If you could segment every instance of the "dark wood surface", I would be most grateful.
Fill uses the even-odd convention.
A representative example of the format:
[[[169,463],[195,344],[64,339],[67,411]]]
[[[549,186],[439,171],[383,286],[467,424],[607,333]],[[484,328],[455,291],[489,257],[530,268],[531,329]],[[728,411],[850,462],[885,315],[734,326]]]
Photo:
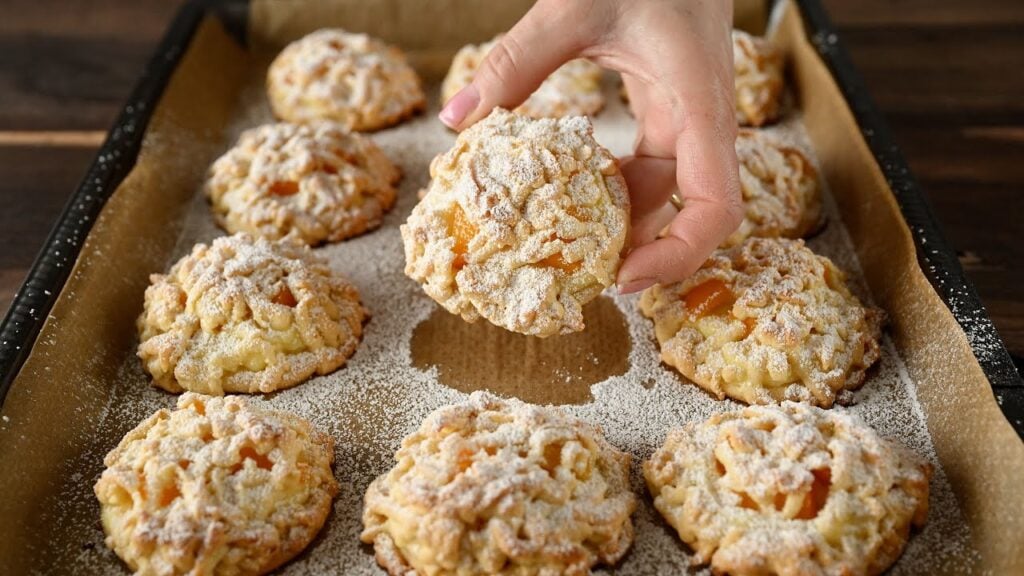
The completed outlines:
[[[845,44],[934,207],[949,240],[955,248],[1009,349],[1017,358],[1024,356],[1024,198],[1024,1],[1011,0],[824,0]],[[180,6],[180,0],[93,1],[7,0],[0,27],[0,312],[5,311],[68,196],[75,188],[169,20]]]

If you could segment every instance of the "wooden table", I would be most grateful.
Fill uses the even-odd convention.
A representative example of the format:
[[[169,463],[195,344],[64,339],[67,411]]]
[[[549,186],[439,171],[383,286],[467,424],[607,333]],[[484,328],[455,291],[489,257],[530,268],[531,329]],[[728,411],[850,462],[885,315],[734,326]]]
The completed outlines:
[[[1017,0],[825,0],[842,38],[929,197],[949,238],[1007,345],[1017,359],[1024,357],[1024,189],[1024,2]],[[0,26],[0,311],[5,311],[69,194],[73,191],[181,0],[97,0],[59,4],[52,0],[7,0]]]

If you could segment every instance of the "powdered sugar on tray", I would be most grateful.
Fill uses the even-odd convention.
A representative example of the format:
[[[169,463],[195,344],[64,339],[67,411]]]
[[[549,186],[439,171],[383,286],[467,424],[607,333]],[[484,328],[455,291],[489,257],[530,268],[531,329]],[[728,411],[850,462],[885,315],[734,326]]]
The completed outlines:
[[[385,216],[381,229],[316,251],[358,288],[372,316],[361,345],[344,369],[286,390],[254,399],[259,404],[296,412],[335,437],[335,474],[342,486],[325,529],[305,553],[279,570],[283,574],[381,574],[369,547],[360,543],[362,498],[371,480],[388,469],[402,437],[413,431],[432,410],[467,396],[438,382],[437,369],[419,370],[412,363],[410,342],[414,329],[438,306],[402,273],[405,263],[398,228],[416,204],[416,191],[427,185],[429,160],[452,145],[455,137],[435,119],[437,88],[433,88],[431,111],[397,127],[371,135],[403,172],[397,207]],[[592,402],[564,407],[567,412],[600,426],[612,444],[633,454],[632,481],[641,503],[634,517],[637,538],[615,574],[657,574],[690,572],[688,549],[654,511],[640,475],[640,463],[662,443],[669,429],[741,406],[712,398],[660,362],[651,323],[638,312],[635,296],[620,296],[610,289],[607,294],[623,314],[632,344],[627,371],[591,386]],[[873,370],[849,410],[865,419],[884,436],[901,441],[930,460],[936,468],[931,488],[931,514],[926,527],[912,538],[892,574],[927,574],[936,570],[969,572],[975,562],[965,523],[934,452],[916,390],[891,342],[886,338],[879,367]],[[124,567],[104,545],[92,486],[95,476],[66,485],[60,517],[52,523],[72,532],[81,547],[48,552],[56,557],[54,563],[82,573],[124,573]],[[118,387],[101,426],[103,437],[119,436],[158,408],[174,406],[176,397],[153,388],[131,349],[120,372]],[[826,190],[824,207],[829,224],[808,244],[850,273],[853,292],[863,298],[869,298],[849,239]],[[610,81],[604,86],[609,105],[595,120],[596,138],[616,154],[627,154],[633,140],[634,124]],[[181,257],[196,242],[207,242],[222,234],[198,191],[173,258]],[[230,142],[243,129],[271,119],[263,97],[247,98],[229,138]],[[777,136],[810,151],[799,122],[791,120],[771,129]],[[82,469],[96,470],[102,453],[82,454]],[[582,356],[577,363],[598,363],[598,358]],[[451,355],[473,354],[473,350],[451,349]],[[262,85],[257,83],[250,94],[261,94]],[[578,367],[565,366],[566,374]]]

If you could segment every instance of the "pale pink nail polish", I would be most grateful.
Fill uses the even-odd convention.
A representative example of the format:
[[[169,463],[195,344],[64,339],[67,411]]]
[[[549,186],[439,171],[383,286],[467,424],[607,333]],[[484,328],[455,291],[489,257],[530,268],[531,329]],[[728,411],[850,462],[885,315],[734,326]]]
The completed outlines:
[[[478,91],[474,85],[471,84],[461,90],[449,100],[440,113],[439,118],[445,125],[453,129],[457,128],[465,119],[466,117],[476,109],[480,102],[480,96]]]

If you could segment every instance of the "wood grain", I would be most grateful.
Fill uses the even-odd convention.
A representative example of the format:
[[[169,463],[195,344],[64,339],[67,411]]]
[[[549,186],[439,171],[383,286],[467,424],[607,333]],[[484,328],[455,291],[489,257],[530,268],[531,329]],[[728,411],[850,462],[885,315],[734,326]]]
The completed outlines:
[[[957,250],[968,277],[975,286],[1004,341],[1020,367],[1024,349],[1024,252],[1020,238],[1024,230],[1024,77],[1024,2],[1000,0],[964,2],[925,0],[824,0],[839,30],[839,34],[932,205],[950,244]]]
[[[120,107],[127,98],[159,37],[131,42],[115,37],[82,38],[34,33],[0,33],[0,92],[3,104],[0,108],[0,130],[106,130],[110,128]],[[14,14],[5,14],[5,18],[19,18]]]
[[[1011,352],[1024,357],[1024,251],[1020,239],[1024,214],[1024,2],[1017,0],[824,0],[841,37],[929,198],[949,240],[957,251]],[[77,184],[94,153],[96,143],[88,141],[109,128],[171,17],[183,3],[179,0],[93,1],[9,0],[0,25],[0,138],[0,310],[5,310],[67,198]]]
[[[907,25],[918,27],[940,24],[975,25],[996,22],[1024,23],[1024,4],[1016,0],[971,0],[967,1],[943,0],[823,0],[834,22],[845,28],[856,26],[883,27],[898,25]]]
[[[68,197],[83,176],[95,154],[93,147],[27,146],[0,146],[0,242],[0,308],[5,314],[15,293],[22,283],[36,255],[41,248]]]

